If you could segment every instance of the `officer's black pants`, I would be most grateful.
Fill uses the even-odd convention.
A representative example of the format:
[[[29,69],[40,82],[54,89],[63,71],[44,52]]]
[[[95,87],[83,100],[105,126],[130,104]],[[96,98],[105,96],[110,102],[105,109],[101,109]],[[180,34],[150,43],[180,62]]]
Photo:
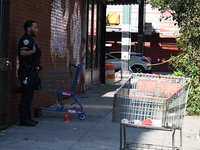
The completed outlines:
[[[31,85],[26,85],[22,84],[21,87],[21,97],[18,109],[19,117],[20,121],[28,121],[32,118],[31,117],[29,110],[33,99],[34,93],[34,87]]]

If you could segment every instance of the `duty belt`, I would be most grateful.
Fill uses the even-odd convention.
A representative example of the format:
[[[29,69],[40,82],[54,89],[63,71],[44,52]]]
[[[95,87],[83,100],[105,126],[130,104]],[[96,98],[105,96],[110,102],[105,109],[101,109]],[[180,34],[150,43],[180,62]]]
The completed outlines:
[[[42,67],[40,66],[38,67],[31,67],[30,69],[36,72],[37,73],[39,73],[42,69]]]
[[[33,71],[38,70],[41,68],[39,67],[31,67],[31,70],[35,70]]]

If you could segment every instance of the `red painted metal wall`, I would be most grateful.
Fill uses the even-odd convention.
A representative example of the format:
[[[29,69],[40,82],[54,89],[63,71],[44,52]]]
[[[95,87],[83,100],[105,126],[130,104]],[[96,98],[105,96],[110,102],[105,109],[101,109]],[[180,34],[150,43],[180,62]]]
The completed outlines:
[[[172,67],[169,63],[163,63],[167,60],[172,56],[177,56],[178,54],[178,49],[176,43],[176,39],[174,38],[161,38],[158,33],[154,33],[151,35],[145,35],[144,38],[145,43],[144,44],[144,56],[150,57],[152,60],[152,62],[153,66],[152,71],[172,71],[173,68]],[[106,43],[111,43],[112,45],[110,49],[110,51],[121,51],[121,32],[107,32],[106,35]],[[131,51],[135,51],[134,46],[137,42],[137,34],[132,32],[131,39],[132,42]],[[137,45],[136,48],[137,50]]]
[[[176,43],[176,39],[174,38],[163,38],[159,37],[159,34],[153,34],[151,35],[145,36],[145,40],[144,55],[147,56],[151,57],[153,66],[153,71],[171,71],[173,70],[172,66],[168,63],[163,63],[167,60],[170,59],[171,56],[177,56],[178,54],[178,49]],[[159,64],[161,65],[156,65]]]

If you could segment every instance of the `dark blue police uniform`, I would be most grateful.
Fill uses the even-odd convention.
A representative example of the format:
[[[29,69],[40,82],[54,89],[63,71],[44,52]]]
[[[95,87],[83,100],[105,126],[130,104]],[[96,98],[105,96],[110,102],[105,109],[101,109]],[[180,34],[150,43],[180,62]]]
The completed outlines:
[[[41,51],[39,47],[35,42],[34,40],[29,34],[25,33],[21,38],[18,45],[18,54],[19,62],[18,77],[21,83],[21,91],[20,89],[21,94],[21,98],[18,109],[19,117],[21,125],[35,125],[32,120],[31,117],[29,110],[31,105],[34,94],[34,89],[35,91],[38,87],[40,79],[38,75],[38,70],[40,67],[40,63]],[[26,57],[22,57],[20,54],[21,49],[22,50],[24,50],[28,51],[33,49],[34,43],[36,48],[36,53]]]

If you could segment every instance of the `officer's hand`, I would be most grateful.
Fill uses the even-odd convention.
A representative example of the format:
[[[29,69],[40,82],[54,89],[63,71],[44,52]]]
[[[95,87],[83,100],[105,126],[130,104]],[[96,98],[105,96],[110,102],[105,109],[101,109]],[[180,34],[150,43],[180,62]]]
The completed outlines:
[[[36,51],[35,42],[33,45],[33,52],[36,53]]]

